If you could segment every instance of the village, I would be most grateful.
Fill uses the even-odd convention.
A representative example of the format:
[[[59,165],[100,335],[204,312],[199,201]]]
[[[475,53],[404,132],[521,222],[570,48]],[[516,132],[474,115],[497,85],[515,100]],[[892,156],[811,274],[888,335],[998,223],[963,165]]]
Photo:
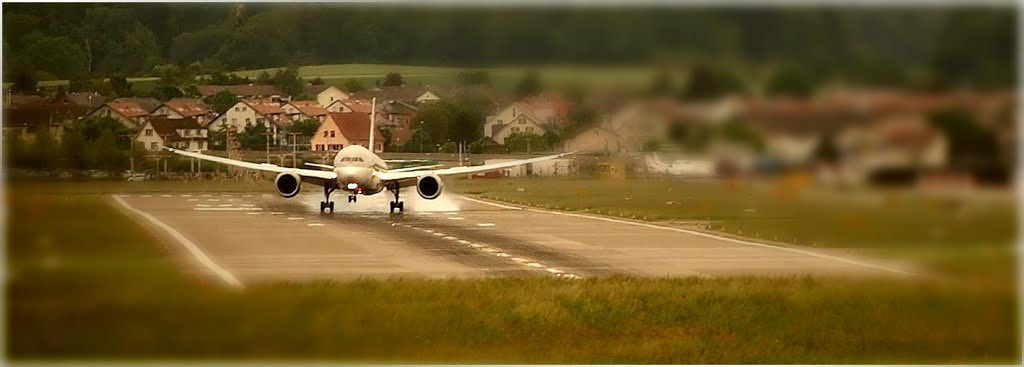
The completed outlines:
[[[719,98],[684,101],[674,98],[609,92],[574,98],[557,91],[544,91],[519,98],[489,87],[379,86],[349,93],[336,85],[305,83],[301,95],[290,95],[273,84],[198,85],[196,98],[172,98],[163,102],[151,97],[119,97],[90,92],[37,95],[5,93],[3,134],[22,138],[27,146],[44,129],[59,146],[65,130],[89,120],[110,119],[121,125],[131,148],[146,152],[137,158],[155,160],[150,171],[203,171],[195,162],[168,162],[164,147],[285,165],[326,158],[350,144],[368,145],[370,115],[375,116],[376,152],[392,157],[427,158],[451,164],[475,164],[512,155],[578,151],[576,161],[558,163],[563,169],[541,168],[511,172],[536,175],[607,171],[609,166],[621,171],[642,172],[648,168],[638,163],[652,152],[688,160],[708,162],[718,176],[743,174],[770,175],[801,170],[823,180],[855,184],[929,182],[967,186],[992,183],[1007,184],[1016,146],[1013,91],[921,93],[892,90],[830,90],[808,98],[726,95]],[[425,112],[438,103],[469,98],[482,102],[488,113],[461,129],[478,129],[459,135],[479,138],[467,141],[438,140],[430,130],[437,115]],[[934,120],[943,118],[977,129],[975,141],[950,141],[950,133]],[[237,101],[222,111],[213,107],[213,100],[222,97]],[[988,137],[988,156],[979,156],[977,139]],[[132,159],[124,168],[132,172],[145,170]],[[580,123],[580,115],[588,116],[588,123]],[[370,113],[376,99],[376,114]]]

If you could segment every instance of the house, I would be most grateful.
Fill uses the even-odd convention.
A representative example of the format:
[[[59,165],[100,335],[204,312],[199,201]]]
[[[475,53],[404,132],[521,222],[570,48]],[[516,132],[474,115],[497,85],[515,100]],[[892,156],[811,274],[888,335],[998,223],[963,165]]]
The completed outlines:
[[[620,152],[623,148],[619,135],[612,131],[604,127],[598,126],[594,126],[579,133],[563,142],[565,151],[579,151],[585,153],[603,153],[608,154]]]
[[[500,114],[494,119],[503,123],[490,125],[490,136],[485,136],[499,144],[504,145],[507,138],[513,134],[519,133],[539,135],[541,136],[546,134],[548,125],[544,124],[531,113],[517,111],[519,107],[509,107],[513,112],[506,116],[511,116],[511,119],[506,121],[499,118],[506,115]]]
[[[349,94],[336,87],[328,85],[310,85],[305,87],[305,93],[310,96],[315,98],[316,101],[320,106],[325,108],[335,101],[340,101],[349,99]]]
[[[317,101],[293,101],[286,102],[281,108],[290,116],[291,121],[298,121],[312,119],[322,122],[324,118],[329,112],[326,108],[322,107]]]
[[[364,113],[370,116],[373,108],[372,101],[367,101],[350,99],[345,101],[337,101],[331,104],[328,108],[328,112],[353,112]],[[392,128],[400,126],[389,119],[384,107],[386,103],[378,100],[376,105],[377,111],[375,116],[376,120],[376,126],[381,127],[387,127]]]
[[[364,113],[350,112],[348,113],[329,113],[311,140],[311,149],[315,151],[338,151],[346,146],[355,144],[367,147],[369,142],[370,124],[369,116]],[[379,131],[374,131],[374,152],[379,153],[383,152],[384,138]]]
[[[382,113],[383,111],[385,117],[393,123],[396,127],[411,128],[410,124],[412,118],[418,111],[418,107],[409,103],[401,101],[390,101],[383,104]]]
[[[150,111],[141,105],[135,99],[119,98],[109,102],[105,103],[87,115],[90,117],[108,117],[117,120],[129,128],[138,128],[145,124],[150,115]]]
[[[540,135],[544,135],[550,127],[546,122],[550,116],[546,115],[537,116],[535,111],[532,106],[522,102],[516,102],[506,107],[495,114],[487,117],[484,124],[484,130],[483,137],[492,139],[495,143],[503,145],[505,138],[514,133],[520,132]]]
[[[353,101],[349,101],[336,100],[325,107],[329,112],[353,112],[352,108],[348,104]]]
[[[37,95],[29,94],[23,94],[19,93],[17,94],[8,92],[4,100],[4,106],[9,108],[24,105],[37,105],[41,104],[45,102],[45,98],[41,96]]]
[[[892,114],[871,121],[867,124],[848,127],[835,137],[835,143],[842,165],[843,176],[849,180],[862,182],[873,173],[882,170],[901,170],[917,172],[944,168],[947,164],[948,142],[945,136],[930,125],[924,114]]]
[[[204,100],[213,96],[226,89],[240,99],[269,99],[276,102],[289,99],[289,96],[276,86],[272,85],[246,84],[241,85],[201,85],[197,87],[200,94]]]
[[[126,97],[114,99],[116,101],[121,101],[134,103],[138,105],[151,114],[155,110],[162,105],[162,102],[154,98],[148,97]]]
[[[95,92],[75,92],[73,93],[68,93],[62,96],[55,98],[53,102],[65,104],[71,104],[84,107],[90,109],[95,109],[107,102],[107,97]]]
[[[243,131],[248,125],[261,124],[273,133],[273,144],[277,144],[283,129],[289,127],[292,122],[291,117],[276,103],[270,100],[250,99],[243,99],[212,121],[207,127],[212,130],[217,131],[227,128],[232,128],[238,131]]]
[[[394,101],[401,101],[414,104],[423,103],[427,103],[441,100],[441,92],[431,87],[390,86],[382,86],[373,89],[357,92],[350,95],[349,100],[369,101],[376,97],[378,103]]]
[[[567,100],[559,94],[551,93],[545,93],[545,94],[524,98],[523,102],[531,107],[536,115],[544,120],[545,124],[550,125],[550,129],[559,128],[569,120],[569,104]]]
[[[32,141],[37,134],[45,129],[57,140],[61,139],[65,126],[72,123],[87,114],[89,110],[85,106],[67,105],[60,103],[40,103],[42,104],[28,105],[22,104],[12,108],[4,108],[2,113],[3,119],[2,125],[4,137],[17,135],[24,140]]]
[[[135,142],[139,144],[147,150],[158,151],[165,147],[170,147],[178,149],[200,152],[207,149],[207,129],[203,128],[195,118],[173,118],[161,116],[159,117],[152,117],[148,120],[135,138]]]
[[[171,118],[194,118],[202,127],[211,122],[215,114],[205,103],[197,99],[175,98],[164,103],[160,107],[153,111],[152,116],[165,116]]]

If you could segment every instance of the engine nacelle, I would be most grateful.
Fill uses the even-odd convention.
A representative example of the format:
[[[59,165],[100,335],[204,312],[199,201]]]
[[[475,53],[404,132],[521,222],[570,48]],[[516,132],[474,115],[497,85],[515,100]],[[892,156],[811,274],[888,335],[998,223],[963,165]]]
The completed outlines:
[[[443,183],[439,177],[435,175],[429,175],[427,176],[423,176],[418,178],[416,186],[417,192],[422,198],[430,200],[434,199],[440,196],[444,187]]]
[[[297,174],[282,172],[275,178],[275,187],[280,195],[286,198],[290,198],[295,196],[300,192],[301,184],[301,178]]]

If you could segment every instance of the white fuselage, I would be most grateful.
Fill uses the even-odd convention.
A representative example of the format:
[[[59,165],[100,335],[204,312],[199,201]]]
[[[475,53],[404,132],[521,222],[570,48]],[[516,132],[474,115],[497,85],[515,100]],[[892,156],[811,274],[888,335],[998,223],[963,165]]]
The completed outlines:
[[[379,172],[387,170],[387,166],[384,160],[366,148],[359,145],[349,145],[337,153],[333,163],[334,171],[337,175],[337,182],[338,188],[355,194],[372,195],[382,191],[386,188],[379,178]]]

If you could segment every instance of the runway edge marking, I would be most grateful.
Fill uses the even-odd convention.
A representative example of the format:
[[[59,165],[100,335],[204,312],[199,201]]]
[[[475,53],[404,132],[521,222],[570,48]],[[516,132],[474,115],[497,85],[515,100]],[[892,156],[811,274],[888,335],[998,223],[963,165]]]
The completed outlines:
[[[767,244],[733,238],[721,236],[703,232],[636,222],[573,213],[542,210],[525,207],[513,207],[461,196],[463,198],[474,202],[504,208],[533,211],[534,212],[570,216],[645,227],[683,233],[730,242],[742,245],[768,248],[826,259],[848,264],[909,276],[917,276],[918,274],[902,270],[836,256],[828,255],[810,251],[774,245]]]
[[[114,200],[118,202],[123,207],[148,220],[165,231],[178,241],[182,245],[202,264],[219,276],[221,280],[233,287],[244,288],[244,285],[234,276],[229,272],[218,265],[211,259],[197,246],[178,231],[149,214],[131,206],[118,195],[113,195]]]

